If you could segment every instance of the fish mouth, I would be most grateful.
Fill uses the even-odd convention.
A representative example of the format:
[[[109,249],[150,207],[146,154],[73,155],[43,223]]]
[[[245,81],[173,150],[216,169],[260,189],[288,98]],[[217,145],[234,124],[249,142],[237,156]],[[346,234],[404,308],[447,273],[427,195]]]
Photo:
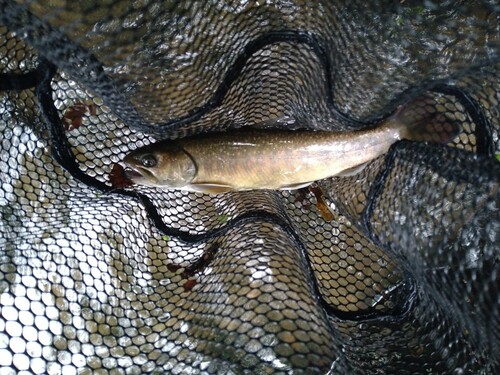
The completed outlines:
[[[156,180],[152,174],[148,171],[144,169],[131,166],[131,165],[126,164],[124,168],[124,171],[125,177],[135,183],[138,183],[147,181],[152,180]]]
[[[124,168],[124,173],[126,177],[127,178],[133,181],[143,177],[143,174],[136,170],[131,168],[131,167],[128,166]]]

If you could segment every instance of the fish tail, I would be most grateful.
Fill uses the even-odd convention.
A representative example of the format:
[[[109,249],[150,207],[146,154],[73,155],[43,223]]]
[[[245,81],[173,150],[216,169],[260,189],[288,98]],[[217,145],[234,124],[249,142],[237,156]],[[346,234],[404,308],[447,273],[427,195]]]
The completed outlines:
[[[429,106],[426,107],[422,101],[414,101],[401,106],[391,118],[393,122],[394,126],[398,128],[400,139],[445,144],[449,143],[461,133],[461,127],[459,123],[450,119],[443,113],[435,110],[429,111]]]

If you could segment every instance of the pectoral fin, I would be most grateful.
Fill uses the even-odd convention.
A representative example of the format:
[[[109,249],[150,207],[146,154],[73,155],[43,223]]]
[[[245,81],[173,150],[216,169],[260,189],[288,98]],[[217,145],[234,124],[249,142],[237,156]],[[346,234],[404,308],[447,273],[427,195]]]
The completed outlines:
[[[295,190],[307,187],[313,183],[312,180],[311,182],[301,183],[296,184],[292,184],[280,187],[279,190]]]
[[[205,193],[210,194],[218,194],[238,190],[233,187],[233,186],[215,183],[195,183],[189,185],[190,190],[197,192]]]

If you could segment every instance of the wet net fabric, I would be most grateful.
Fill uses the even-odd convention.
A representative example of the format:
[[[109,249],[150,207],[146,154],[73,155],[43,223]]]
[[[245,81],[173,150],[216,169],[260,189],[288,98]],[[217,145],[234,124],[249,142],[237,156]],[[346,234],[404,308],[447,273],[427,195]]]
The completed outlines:
[[[496,1],[189,1],[0,1],[0,374],[431,374],[495,374],[500,371],[499,270],[500,217],[499,208],[500,162],[494,156],[500,153],[500,9]],[[246,126],[269,126],[292,129],[353,130],[372,126],[404,105],[410,119],[432,118],[435,126],[453,122],[461,131],[447,146],[402,140],[355,176],[318,181],[313,191],[254,191],[213,195],[137,187],[112,189],[109,175],[114,165],[132,150],[159,140]]]

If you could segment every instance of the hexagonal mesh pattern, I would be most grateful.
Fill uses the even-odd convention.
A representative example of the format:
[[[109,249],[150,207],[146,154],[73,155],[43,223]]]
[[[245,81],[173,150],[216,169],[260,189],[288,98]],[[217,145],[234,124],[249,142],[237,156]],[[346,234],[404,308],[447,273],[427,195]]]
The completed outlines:
[[[223,1],[100,1],[82,2],[48,1],[0,2],[0,374],[428,374],[497,374],[500,370],[500,302],[498,295],[500,224],[499,203],[500,165],[494,156],[500,154],[500,10],[496,1]],[[451,124],[461,130],[447,145],[401,141],[354,176],[318,180],[311,188],[292,191],[249,191],[211,195],[137,186],[117,188],[110,184],[110,172],[130,151],[157,141],[247,126],[342,131],[366,128],[391,115],[402,105],[407,121],[433,120],[426,126],[436,131]]]

